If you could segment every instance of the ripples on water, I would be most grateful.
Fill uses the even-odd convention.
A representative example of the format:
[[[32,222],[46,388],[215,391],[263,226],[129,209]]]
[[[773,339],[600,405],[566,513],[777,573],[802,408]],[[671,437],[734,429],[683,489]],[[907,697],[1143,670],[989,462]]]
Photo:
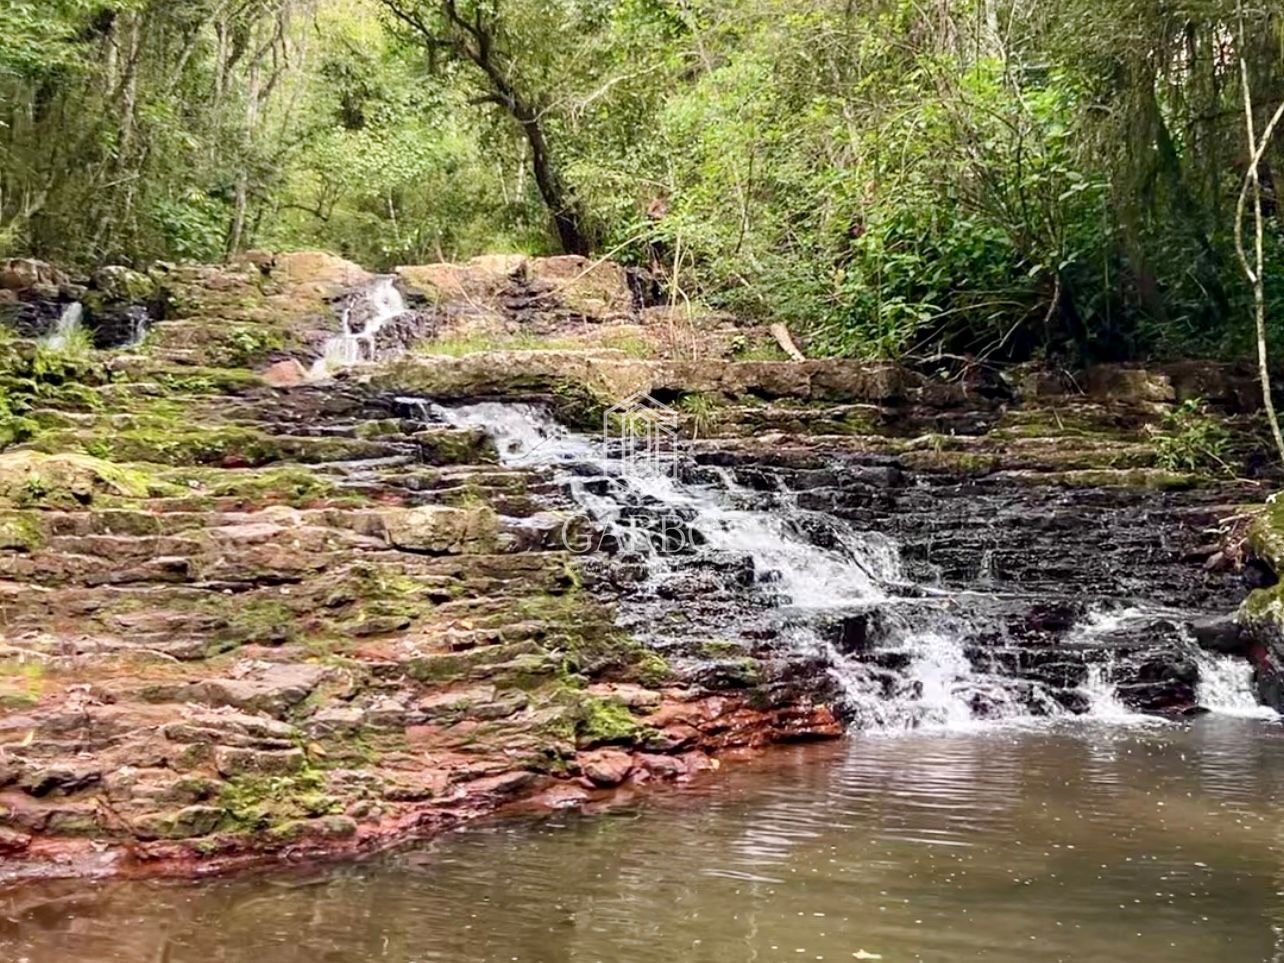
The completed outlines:
[[[1284,841],[1277,807],[1284,785],[1284,731],[1277,723],[1208,717],[1189,726],[1071,726],[855,737],[841,743],[779,750],[760,761],[729,767],[714,782],[654,795],[594,816],[564,815],[483,824],[362,866],[199,884],[120,883],[25,886],[3,895],[0,959],[69,963],[108,961],[570,961],[983,960],[1022,961],[1276,961],[1284,959]]]

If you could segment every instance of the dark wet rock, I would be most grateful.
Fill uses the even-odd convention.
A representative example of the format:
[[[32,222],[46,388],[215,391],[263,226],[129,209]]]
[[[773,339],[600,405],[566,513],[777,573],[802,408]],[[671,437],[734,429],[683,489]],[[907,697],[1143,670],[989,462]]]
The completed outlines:
[[[1178,714],[1188,712],[1197,706],[1195,687],[1191,684],[1174,680],[1153,682],[1128,683],[1117,686],[1117,693],[1123,703],[1133,709],[1144,712],[1166,714]]]
[[[1251,642],[1246,638],[1242,627],[1233,615],[1216,615],[1195,620],[1190,623],[1190,630],[1201,647],[1210,651],[1226,655],[1246,655]]]

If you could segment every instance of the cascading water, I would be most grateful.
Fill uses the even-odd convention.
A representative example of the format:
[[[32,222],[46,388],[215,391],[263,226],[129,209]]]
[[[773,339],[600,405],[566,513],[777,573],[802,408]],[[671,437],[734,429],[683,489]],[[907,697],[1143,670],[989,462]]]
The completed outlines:
[[[378,359],[378,335],[389,323],[406,314],[408,310],[402,295],[395,285],[395,278],[389,276],[376,279],[366,290],[350,299],[343,311],[341,319],[342,329],[341,333],[327,340],[323,348],[322,355],[313,365],[309,376],[314,380],[322,379],[335,370]]]
[[[1252,693],[1253,667],[1247,660],[1217,656],[1201,650],[1196,654],[1200,672],[1199,701],[1202,706],[1221,714],[1247,717],[1276,718],[1276,713],[1268,707],[1258,704]]]
[[[79,302],[71,302],[64,307],[52,331],[42,340],[43,344],[54,350],[62,350],[67,346],[75,335],[81,328],[84,315],[83,305]]]
[[[126,312],[130,322],[130,332],[128,340],[121,346],[126,349],[136,347],[142,344],[150,328],[151,318],[146,308],[139,306],[131,306]]]
[[[1120,659],[1133,649],[1147,649],[1149,635],[1173,628],[1179,613],[1135,607],[1093,612],[1077,621],[1056,649],[1023,648],[1000,639],[1008,599],[982,592],[946,592],[929,585],[910,585],[894,542],[881,533],[860,530],[832,515],[800,508],[797,496],[779,486],[767,492],[745,488],[728,468],[688,466],[680,473],[625,471],[604,443],[568,431],[537,405],[489,403],[445,407],[418,399],[397,399],[424,420],[486,430],[494,439],[504,464],[516,467],[550,467],[578,507],[628,555],[639,557],[645,573],[622,608],[626,627],[666,652],[680,634],[692,639],[714,636],[731,649],[770,636],[798,653],[818,654],[827,661],[844,697],[846,713],[863,729],[901,730],[931,726],[958,728],[994,720],[1082,715],[1118,722],[1144,719],[1119,696]],[[1256,712],[1245,664],[1205,653],[1179,639],[1199,671],[1201,704],[1218,711]]]

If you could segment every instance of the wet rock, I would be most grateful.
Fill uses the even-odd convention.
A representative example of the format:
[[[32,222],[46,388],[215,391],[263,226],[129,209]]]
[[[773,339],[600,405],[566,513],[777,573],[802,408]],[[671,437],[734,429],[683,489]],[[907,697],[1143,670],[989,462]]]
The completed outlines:
[[[67,764],[30,769],[18,781],[18,786],[31,795],[37,797],[56,795],[68,796],[99,783],[103,777],[99,767],[92,765],[71,766]]]
[[[1246,638],[1242,627],[1233,615],[1218,615],[1196,620],[1190,623],[1190,629],[1198,644],[1204,649],[1226,655],[1246,655],[1250,641]]]
[[[590,794],[586,789],[580,786],[563,783],[557,783],[531,797],[530,802],[531,807],[553,810],[574,809],[580,807],[590,799]]]
[[[1194,708],[1197,703],[1195,687],[1188,683],[1174,680],[1170,681],[1146,682],[1121,685],[1117,687],[1118,696],[1124,704],[1137,711],[1164,714],[1183,713]]]
[[[593,751],[581,753],[577,756],[577,761],[584,775],[595,785],[603,787],[616,786],[623,782],[633,769],[633,760],[629,753],[614,749],[599,749]]]
[[[636,757],[637,766],[654,777],[666,779],[676,779],[685,775],[687,771],[687,767],[681,757],[667,754],[639,753]]]

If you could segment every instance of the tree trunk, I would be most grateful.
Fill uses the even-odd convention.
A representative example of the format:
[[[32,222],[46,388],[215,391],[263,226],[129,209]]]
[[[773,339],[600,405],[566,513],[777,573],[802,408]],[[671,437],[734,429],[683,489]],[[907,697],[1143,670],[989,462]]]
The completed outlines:
[[[446,26],[444,30],[429,24],[419,16],[412,5],[396,0],[381,0],[384,7],[411,30],[420,35],[430,51],[445,49],[458,58],[471,63],[485,75],[489,92],[480,100],[500,106],[517,122],[531,150],[531,167],[541,198],[551,214],[562,248],[567,254],[588,255],[593,247],[593,239],[584,212],[577,202],[573,192],[563,180],[549,149],[536,99],[523,94],[513,81],[512,60],[494,49],[494,26],[485,22],[480,12],[472,20],[461,14],[454,0],[439,0],[439,12]]]
[[[512,112],[522,129],[531,150],[534,177],[542,199],[552,215],[561,245],[565,253],[587,256],[593,247],[582,224],[583,217],[567,190],[549,155],[547,144],[537,114],[520,101],[515,101]]]

